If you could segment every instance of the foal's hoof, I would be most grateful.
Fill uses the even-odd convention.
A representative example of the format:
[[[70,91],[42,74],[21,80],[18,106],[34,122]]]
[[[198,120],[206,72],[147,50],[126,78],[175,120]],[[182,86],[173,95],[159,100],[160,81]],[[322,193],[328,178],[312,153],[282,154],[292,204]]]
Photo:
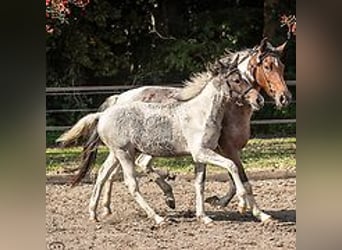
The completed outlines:
[[[166,223],[165,218],[162,217],[158,215],[156,215],[154,219],[155,219],[156,225],[160,226]]]
[[[90,217],[89,220],[90,222],[95,223],[96,223],[100,221],[96,218],[98,217]]]
[[[169,208],[175,209],[176,205],[175,207],[175,200],[171,198],[167,198],[166,197],[165,202]]]
[[[109,211],[105,210],[102,214],[102,218],[103,217],[105,218],[111,215],[112,214],[111,211]]]
[[[214,222],[213,221],[210,217],[206,216],[201,219],[203,223],[207,226],[209,226],[213,225]]]

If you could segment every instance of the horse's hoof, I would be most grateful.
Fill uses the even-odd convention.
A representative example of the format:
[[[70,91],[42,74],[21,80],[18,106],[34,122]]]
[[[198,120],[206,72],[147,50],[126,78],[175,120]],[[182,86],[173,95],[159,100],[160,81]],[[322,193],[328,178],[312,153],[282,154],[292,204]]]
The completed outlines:
[[[176,205],[175,207],[175,200],[171,198],[167,198],[166,200],[165,198],[165,201],[168,207],[172,209],[175,209]]]
[[[245,206],[238,206],[238,212],[242,215],[246,214],[247,210],[247,207]]]
[[[207,203],[211,205],[212,206],[220,206],[220,199],[216,196],[211,196],[213,197],[209,197],[205,199],[205,203]]]
[[[262,224],[267,225],[273,224],[277,222],[277,220],[268,215],[267,217],[261,219]]]

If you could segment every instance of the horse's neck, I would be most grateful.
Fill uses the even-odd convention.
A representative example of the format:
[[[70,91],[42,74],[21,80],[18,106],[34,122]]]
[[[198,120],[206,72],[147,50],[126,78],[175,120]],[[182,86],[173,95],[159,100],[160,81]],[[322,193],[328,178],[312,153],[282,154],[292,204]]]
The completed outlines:
[[[223,150],[223,151],[227,150],[229,151],[232,147],[239,150],[243,148],[246,144],[250,136],[250,120],[253,112],[252,109],[249,105],[239,106],[233,102],[229,102],[226,107],[224,116],[222,124],[222,131],[219,143]]]
[[[229,120],[230,123],[250,123],[251,117],[253,113],[252,109],[250,105],[246,105],[240,106],[231,101],[229,102],[228,102],[226,107],[225,109],[225,113],[224,115],[225,119]]]

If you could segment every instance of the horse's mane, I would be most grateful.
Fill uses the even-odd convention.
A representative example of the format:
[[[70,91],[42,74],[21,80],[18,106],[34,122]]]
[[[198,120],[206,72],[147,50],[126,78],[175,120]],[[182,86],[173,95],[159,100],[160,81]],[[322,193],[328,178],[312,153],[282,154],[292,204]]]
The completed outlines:
[[[256,47],[252,49],[249,48],[238,51],[234,51],[226,49],[224,53],[218,60],[222,63],[226,65],[230,65],[233,61],[234,62],[238,55],[239,57],[239,63],[244,58],[250,55],[251,55],[252,52],[255,51]]]
[[[205,72],[196,73],[192,74],[189,79],[184,82],[184,86],[177,94],[177,95],[173,97],[180,101],[186,101],[191,99],[198,95],[203,89],[210,80],[212,77],[212,73],[209,71],[203,71]]]

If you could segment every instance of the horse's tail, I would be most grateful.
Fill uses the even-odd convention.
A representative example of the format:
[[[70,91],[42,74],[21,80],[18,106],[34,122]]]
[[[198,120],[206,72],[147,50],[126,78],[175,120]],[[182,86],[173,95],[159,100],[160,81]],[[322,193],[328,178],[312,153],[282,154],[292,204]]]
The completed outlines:
[[[71,183],[72,187],[79,183],[86,175],[92,166],[93,166],[96,159],[97,151],[98,146],[101,142],[97,129],[98,118],[97,117],[95,121],[94,119],[94,127],[91,133],[91,135],[87,142],[84,146],[81,157],[81,163],[79,168],[79,172],[72,178]]]
[[[116,104],[117,100],[119,96],[120,95],[113,95],[109,97],[108,97],[103,104],[99,107],[99,111],[101,112],[108,108],[109,107],[115,104]]]
[[[56,141],[58,143],[63,147],[71,145],[72,143],[76,141],[81,137],[89,137],[89,136],[91,132],[96,126],[98,117],[99,117],[101,113],[99,112],[97,113],[89,114],[80,119],[73,127],[61,135]]]

